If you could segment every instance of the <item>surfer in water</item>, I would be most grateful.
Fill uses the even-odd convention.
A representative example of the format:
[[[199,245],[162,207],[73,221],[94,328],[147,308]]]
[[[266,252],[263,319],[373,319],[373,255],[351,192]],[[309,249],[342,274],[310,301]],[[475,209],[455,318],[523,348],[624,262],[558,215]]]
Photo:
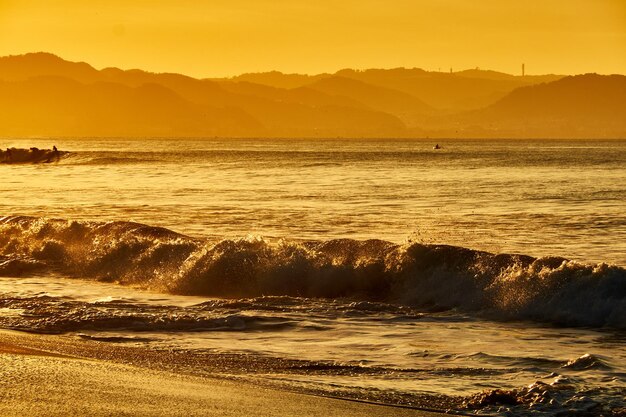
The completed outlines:
[[[60,153],[56,145],[53,145],[53,158],[57,161],[61,160],[60,159]]]
[[[432,148],[435,150],[442,149],[442,147],[438,144],[437,144]]]

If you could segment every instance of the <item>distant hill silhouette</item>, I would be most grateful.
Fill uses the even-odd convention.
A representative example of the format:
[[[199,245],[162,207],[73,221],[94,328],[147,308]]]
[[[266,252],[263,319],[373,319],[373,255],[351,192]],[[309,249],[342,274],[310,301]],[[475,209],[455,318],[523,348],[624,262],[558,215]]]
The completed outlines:
[[[364,104],[373,109],[388,112],[398,117],[410,126],[416,116],[433,113],[434,109],[419,99],[409,94],[399,91],[383,87],[373,85],[350,78],[336,76],[318,80],[308,86],[308,88],[323,92],[329,95],[347,97],[356,101]]]
[[[137,70],[124,71],[116,68],[107,68],[99,71],[84,63],[70,63],[46,52],[0,58],[0,122],[0,135],[129,136],[291,136],[375,136],[402,135],[405,131],[405,125],[395,116],[370,109],[362,104],[334,99],[321,100],[317,91],[310,95],[312,100],[306,100],[307,92],[300,92],[301,100],[286,101],[252,93],[244,94],[223,89],[217,82],[197,79],[179,74],[158,74]]]
[[[261,97],[273,100],[294,103],[310,105],[316,107],[329,105],[362,108],[368,108],[364,104],[350,98],[344,96],[330,95],[314,89],[306,87],[301,87],[290,89],[285,89],[243,81],[219,81],[219,85],[224,89],[235,94]]]
[[[72,62],[66,61],[53,54],[42,52],[21,55],[0,57],[0,80],[9,81],[23,81],[32,77],[43,76],[59,76],[69,78],[81,82],[88,83],[100,80],[98,71],[88,64],[81,62]]]
[[[519,87],[539,82],[552,81],[559,78],[559,76],[547,76],[539,78],[532,78],[510,76],[506,78],[488,76],[497,73],[490,71],[471,70],[459,73],[429,72],[418,69],[408,69],[401,68],[393,70],[379,70],[375,69],[362,71],[343,70],[341,75],[378,85],[399,90],[414,95],[435,108],[457,111],[484,107],[496,101],[508,93]]]
[[[0,134],[7,136],[186,136],[243,135],[263,133],[263,128],[258,122],[241,110],[232,108],[216,108],[194,105],[167,88],[156,84],[145,84],[139,87],[130,87],[115,83],[98,82],[86,85],[65,77],[33,77],[25,81],[0,82]]]
[[[234,81],[244,80],[250,82],[281,88],[290,88],[309,85],[317,81],[333,77],[341,77],[355,80],[375,86],[391,89],[409,94],[431,106],[443,110],[458,111],[481,108],[494,103],[516,88],[537,83],[554,81],[563,77],[559,75],[527,76],[516,76],[492,71],[475,69],[451,73],[441,72],[431,72],[416,68],[397,68],[393,69],[375,69],[361,70],[345,69],[332,74],[322,74],[311,76],[296,74],[284,74],[277,72],[246,74],[230,79]]]
[[[509,132],[509,136],[540,137],[626,137],[626,76],[620,75],[602,76],[597,73],[565,77],[554,82],[524,87],[515,90],[494,104],[484,109],[460,117],[466,124],[488,126],[493,130]]]
[[[590,74],[571,77],[552,75],[524,77],[477,69],[451,73],[431,72],[415,68],[357,70],[345,69],[334,74],[304,75],[275,72],[243,75],[226,79],[198,79],[179,74],[108,68],[98,70],[85,63],[69,62],[49,53],[34,53],[18,56],[0,57],[0,136],[176,136],[361,137],[406,137],[411,136],[452,137],[626,137],[625,119],[626,97],[625,77]]]
[[[256,73],[248,73],[232,77],[228,80],[236,82],[246,82],[271,86],[284,89],[291,89],[305,86],[317,80],[332,76],[329,74],[309,75],[299,74],[287,74],[277,71],[270,71],[272,72]]]

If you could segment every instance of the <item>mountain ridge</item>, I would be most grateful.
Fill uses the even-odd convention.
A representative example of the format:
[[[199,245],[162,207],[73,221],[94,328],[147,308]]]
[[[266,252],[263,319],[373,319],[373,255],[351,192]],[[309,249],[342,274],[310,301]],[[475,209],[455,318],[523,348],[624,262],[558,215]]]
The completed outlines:
[[[332,74],[284,74],[280,72],[252,73],[222,79],[200,79],[177,73],[156,73],[137,69],[125,70],[109,66],[99,70],[84,62],[70,62],[47,52],[0,57],[0,136],[177,136],[362,137],[626,137],[626,79],[623,75],[517,76],[500,72],[474,69],[447,73],[426,71],[418,68],[371,69],[363,70],[344,69]]]

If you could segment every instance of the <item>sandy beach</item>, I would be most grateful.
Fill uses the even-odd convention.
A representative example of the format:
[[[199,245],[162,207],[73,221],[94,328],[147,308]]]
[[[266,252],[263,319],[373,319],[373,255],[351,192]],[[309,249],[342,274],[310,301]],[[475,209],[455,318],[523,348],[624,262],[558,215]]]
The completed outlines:
[[[60,353],[53,350],[56,336],[39,336],[3,330],[0,334],[0,416],[60,416],[81,415],[100,416],[121,415],[144,416],[369,416],[434,416],[442,414],[403,408],[376,405],[300,394],[264,388],[248,383],[179,374],[173,372],[123,364],[106,360],[80,357],[65,353],[72,341],[62,346]]]

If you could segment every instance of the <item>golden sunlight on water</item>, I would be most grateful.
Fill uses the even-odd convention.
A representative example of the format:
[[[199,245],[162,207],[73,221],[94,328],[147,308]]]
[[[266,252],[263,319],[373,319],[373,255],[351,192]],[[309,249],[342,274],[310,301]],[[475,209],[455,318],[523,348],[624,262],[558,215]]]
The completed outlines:
[[[40,2],[0,0],[0,40],[0,75],[0,417],[87,415],[424,417],[451,414],[511,417],[626,416],[626,78],[626,4],[623,0],[552,0],[548,2],[433,0],[382,2],[364,0],[164,2]]]
[[[626,263],[626,223],[624,219],[626,148],[623,141],[594,142],[584,141],[447,141],[445,149],[434,152],[429,140],[317,140],[180,140],[176,142],[153,140],[59,140],[59,147],[72,153],[54,165],[0,165],[5,180],[0,184],[2,191],[2,213],[106,221],[134,221],[167,228],[190,235],[215,239],[244,237],[248,234],[293,240],[343,238],[389,240],[400,244],[408,239],[429,243],[449,244],[497,252],[511,252],[542,256],[561,256],[581,261]],[[25,146],[26,141],[13,141],[12,145]],[[27,141],[44,148],[45,142]]]

